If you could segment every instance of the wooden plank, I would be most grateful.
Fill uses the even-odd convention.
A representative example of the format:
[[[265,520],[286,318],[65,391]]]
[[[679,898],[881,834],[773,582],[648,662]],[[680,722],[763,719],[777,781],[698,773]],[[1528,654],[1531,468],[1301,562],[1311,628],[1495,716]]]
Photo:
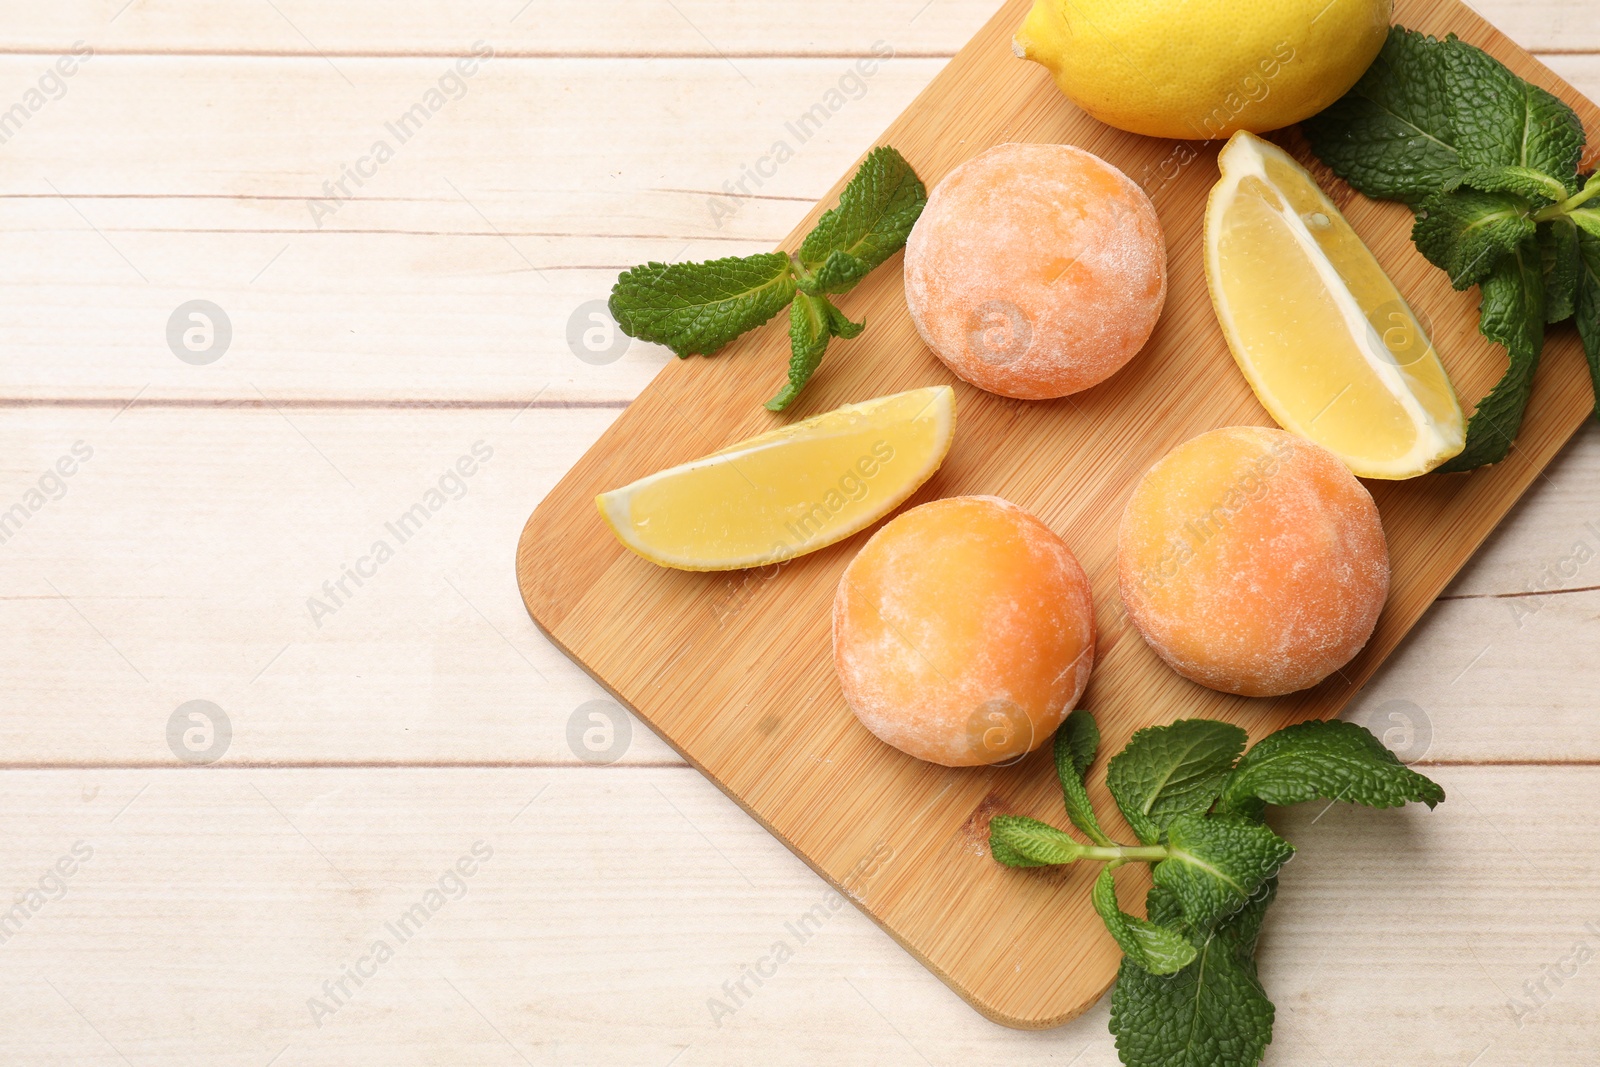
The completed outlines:
[[[0,398],[94,398],[110,404],[132,397],[526,399],[547,388],[546,398],[631,399],[671,357],[659,347],[633,342],[616,358],[569,348],[568,327],[606,296],[618,270],[647,259],[705,258],[771,249],[943,63],[899,57],[884,64],[817,134],[801,145],[785,124],[819,99],[853,64],[841,59],[759,61],[756,93],[724,64],[706,60],[492,62],[370,181],[317,227],[306,204],[387,132],[384,126],[429,88],[448,64],[430,59],[363,61],[358,91],[314,59],[146,59],[104,56],[83,67],[64,98],[47,106],[4,145],[8,167],[0,191],[0,223],[10,236],[0,284],[29,298],[0,304],[0,344],[19,357],[0,365]],[[180,362],[168,347],[166,327],[177,306],[198,297],[218,303],[234,327],[230,350],[215,363],[199,367]],[[720,196],[782,138],[796,154],[746,200]],[[1591,96],[1600,97],[1600,57],[1559,57],[1552,62]],[[0,84],[35,77],[37,57],[0,58]],[[708,114],[716,114],[717,133],[686,153],[682,137]]]
[[[97,58],[72,80],[69,94],[34,117],[8,142],[0,221],[13,238],[0,283],[30,296],[0,308],[0,345],[26,356],[0,366],[0,396],[128,398],[142,388],[145,396],[483,398],[526,399],[548,386],[550,397],[631,398],[670,356],[641,343],[606,362],[610,352],[574,354],[567,337],[583,306],[606,297],[617,272],[646,258],[704,258],[769,249],[860,150],[926,83],[941,61],[901,59],[885,63],[821,130],[802,144],[784,125],[813,104],[855,63],[844,59],[767,62],[755,93],[731,69],[704,61],[502,61],[481,66],[466,92],[402,145],[388,125],[433,87],[450,62],[434,59],[366,61],[360,91],[352,91],[315,60]],[[231,347],[217,362],[197,368],[175,358],[165,333],[175,308],[197,297],[218,303],[234,325]],[[748,199],[723,193],[782,136],[794,143],[794,157]],[[323,186],[363,159],[379,139],[396,154],[345,203],[332,202]],[[683,152],[681,130],[710,110],[723,132],[694,153]],[[0,59],[0,76],[22,77],[37,66],[35,58]]]
[[[667,367],[532,515],[519,548],[519,576],[529,611],[543,630],[774,833],[840,886],[871,843],[882,838],[908,855],[907,870],[857,898],[862,907],[979,1011],[1008,1026],[1057,1026],[1095,1001],[1115,973],[1116,953],[1096,937],[1081,873],[1047,881],[1014,877],[983,857],[983,828],[996,810],[1042,813],[1060,806],[1047,752],[1005,769],[960,772],[918,763],[876,742],[856,723],[839,695],[827,639],[829,608],[837,578],[859,537],[795,561],[738,627],[710,634],[698,628],[711,579],[652,567],[620,548],[593,512],[595,493],[723,446],[773,423],[760,407],[772,384],[755,352],[773,356],[773,337],[742,339],[709,366],[683,362]],[[1389,602],[1371,643],[1340,675],[1313,690],[1267,702],[1204,691],[1171,673],[1115,610],[1115,518],[1133,480],[1172,445],[1208,428],[1265,419],[1225,353],[1200,279],[1199,220],[1214,175],[1206,154],[1158,192],[1173,267],[1166,317],[1142,356],[1103,387],[1057,405],[1010,402],[965,386],[927,356],[906,315],[898,272],[880,270],[852,294],[847,310],[874,322],[874,360],[824,366],[797,415],[934,382],[954,383],[964,429],[942,471],[913,501],[972,492],[999,494],[1038,514],[1072,545],[1094,584],[1101,615],[1099,662],[1084,701],[1098,713],[1113,747],[1143,725],[1194,715],[1231,719],[1259,735],[1290,722],[1339,713],[1593,407],[1573,335],[1557,341],[1540,377],[1514,462],[1471,477],[1374,486],[1396,571]],[[1134,174],[1159,163],[1166,146],[1101,126],[1062,104],[1050,81],[1009,63],[1009,28],[1027,6],[1020,0],[1005,7],[886,134],[931,183],[987,145],[1010,139],[1076,142]],[[1484,394],[1503,371],[1503,356],[1476,335],[1476,304],[1414,255],[1406,209],[1351,197],[1350,218],[1406,292],[1417,296],[1469,402]],[[1396,20],[1436,34],[1455,32],[1568,98],[1600,130],[1600,112],[1459,3],[1417,0],[1400,6]]]
[[[633,771],[65,771],[0,775],[0,872],[17,891],[32,887],[79,841],[93,853],[2,946],[8,993],[0,1010],[0,1058],[30,1064],[202,1063],[219,1067],[370,1065],[577,1063],[597,1065],[862,1062],[1116,1064],[1103,1005],[1051,1034],[1004,1031],[970,1012],[851,907],[828,908],[829,888],[694,773],[647,768]],[[1273,820],[1302,851],[1288,869],[1261,948],[1262,977],[1279,1010],[1268,1066],[1328,1062],[1347,1067],[1460,1067],[1486,1048],[1479,1067],[1586,1062],[1593,1045],[1594,962],[1558,986],[1544,976],[1580,943],[1600,942],[1583,924],[1600,919],[1600,890],[1577,858],[1600,850],[1595,820],[1548,818],[1552,810],[1581,811],[1600,788],[1600,769],[1495,767],[1437,770],[1451,797],[1435,811],[1378,812],[1307,804]],[[404,944],[387,930],[480,841],[491,853]],[[316,1026],[307,1002],[364,956],[370,976]],[[1551,996],[1518,1026],[1506,1002],[1542,978]],[[768,977],[735,996],[723,990],[759,965]],[[381,966],[366,954],[378,939],[394,951]],[[793,954],[775,966],[772,948],[782,940]],[[712,999],[733,1009],[713,1020]]]
[[[0,527],[0,627],[13,637],[0,645],[0,765],[173,763],[165,726],[179,704],[200,698],[220,704],[233,723],[227,763],[578,763],[567,722],[602,690],[537,634],[511,585],[509,549],[527,512],[615,419],[615,409],[407,409],[135,408],[127,410],[41,408],[7,412],[0,422],[0,517],[81,441],[95,452],[70,478],[49,481],[38,512]],[[1478,595],[1437,605],[1357,700],[1349,714],[1389,729],[1390,702],[1407,700],[1427,716],[1427,758],[1456,761],[1600,759],[1600,744],[1584,694],[1600,687],[1592,649],[1600,592],[1535,599]],[[1593,492],[1563,493],[1541,480],[1495,541],[1471,589],[1516,593],[1525,571],[1596,510]],[[402,547],[387,528],[480,439],[495,451],[455,499]],[[700,626],[708,632],[740,625],[776,589],[738,572],[714,581]],[[631,723],[625,739],[590,737],[601,753],[631,765],[681,760],[643,724]],[[1600,432],[1588,431],[1551,471],[1562,487],[1600,485]],[[361,560],[378,538],[392,544],[397,556],[337,606],[321,587]],[[336,610],[313,621],[306,602],[313,597]]]
[[[811,0],[803,18],[785,18],[776,32],[768,11],[736,0],[679,0],[668,6],[639,0],[587,5],[496,0],[390,7],[368,0],[321,6],[310,0],[276,0],[272,5],[238,5],[219,0],[67,0],[55,4],[22,6],[7,18],[9,46],[44,51],[66,49],[80,37],[105,50],[169,53],[195,52],[351,55],[434,54],[465,50],[476,39],[489,39],[505,51],[539,54],[724,55],[734,59],[771,55],[864,53],[876,39],[888,40],[903,50],[948,56],[955,53],[994,10],[993,0],[878,0],[871,4]],[[1600,35],[1583,0],[1479,0],[1476,9],[1520,45],[1534,51],[1600,48]]]
[[[0,429],[1,454],[0,611],[12,639],[3,644],[7,746],[2,762],[171,762],[166,723],[179,704],[202,698],[219,704],[232,720],[231,760],[260,761],[578,762],[566,739],[568,715],[604,694],[532,631],[511,581],[511,547],[526,511],[617,414],[607,409],[329,411],[134,409],[128,411],[37,409],[9,413]],[[637,761],[659,761],[671,754],[640,727],[627,750]]]

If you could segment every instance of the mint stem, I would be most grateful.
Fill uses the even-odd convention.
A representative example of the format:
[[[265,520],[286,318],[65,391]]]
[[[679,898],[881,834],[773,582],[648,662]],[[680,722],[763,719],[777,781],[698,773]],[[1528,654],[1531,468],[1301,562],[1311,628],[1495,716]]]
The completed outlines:
[[[1109,846],[1081,846],[1080,858],[1117,863],[1132,861],[1157,862],[1167,859],[1170,851],[1164,846],[1133,846],[1111,845]]]
[[[1583,190],[1566,200],[1548,207],[1533,215],[1533,222],[1540,223],[1553,220],[1569,213],[1600,194],[1600,172],[1591,177]]]

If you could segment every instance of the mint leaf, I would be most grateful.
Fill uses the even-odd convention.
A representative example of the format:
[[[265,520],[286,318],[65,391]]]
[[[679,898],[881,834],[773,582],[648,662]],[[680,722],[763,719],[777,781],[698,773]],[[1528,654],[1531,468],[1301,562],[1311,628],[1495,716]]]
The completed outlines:
[[[1447,272],[1456,290],[1463,290],[1486,279],[1504,256],[1535,233],[1536,227],[1530,216],[1528,202],[1518,195],[1504,192],[1486,192],[1463,186],[1454,191],[1437,194],[1425,201],[1413,227],[1412,238],[1417,247],[1431,263]]]
[[[1108,764],[1107,784],[1130,827],[1145,845],[1156,844],[1169,823],[1179,815],[1205,813],[1218,796],[1222,783],[1246,744],[1247,734],[1238,727],[1212,720],[1193,719],[1137,731],[1125,749]]]
[[[824,310],[828,318],[829,330],[835,336],[845,340],[855,339],[864,329],[866,324],[853,322],[841,311],[830,302],[823,300]]]
[[[1397,807],[1409,802],[1424,802],[1431,808],[1444,799],[1444,790],[1428,778],[1408,768],[1369,731],[1355,723],[1335,720],[1305,722],[1276,732],[1251,748],[1227,779],[1218,810],[1259,819],[1264,804],[1287,805],[1318,799],[1341,800],[1376,808]]]
[[[1456,146],[1452,119],[1456,109],[1444,92],[1441,41],[1395,26],[1376,60],[1350,92],[1321,113],[1301,125],[1316,155],[1349,184],[1367,196],[1417,204],[1459,178],[1465,169]]]
[[[1129,1067],[1256,1067],[1271,1040],[1275,1012],[1258,979],[1254,953],[1262,919],[1275,894],[1276,882],[1273,878],[1235,915],[1207,936],[1193,938],[1197,959],[1172,977],[1157,977],[1126,958],[1121,965],[1112,997],[1110,1025],[1122,1063]],[[1149,895],[1146,907],[1152,921],[1171,917],[1177,906],[1171,896],[1156,886]]]
[[[610,312],[626,335],[670,347],[679,357],[714,353],[738,336],[769,321],[791,301],[796,289],[792,265],[787,254],[776,252],[740,258],[732,257],[705,262],[670,265],[652,262],[622,273],[614,287],[609,302]]]
[[[1231,943],[1236,952],[1249,962],[1254,973],[1254,955],[1267,911],[1274,900],[1278,889],[1278,877],[1274,876],[1265,882],[1238,913],[1228,919],[1217,931],[1219,936]]]
[[[1581,260],[1579,246],[1579,230],[1570,217],[1559,217],[1540,226],[1538,232],[1547,302],[1546,322],[1551,324],[1564,321],[1574,315],[1581,276]]]
[[[870,153],[842,192],[838,206],[825,213],[800,247],[799,259],[809,272],[821,269],[835,251],[845,253],[864,264],[869,272],[903,247],[927,200],[927,191],[907,161],[893,147],[881,146]],[[843,289],[826,289],[835,293]]]
[[[1218,921],[1239,910],[1294,853],[1293,847],[1265,826],[1242,817],[1230,815],[1182,815],[1168,825],[1169,857],[1155,865],[1152,875],[1155,884],[1175,894],[1182,906],[1185,920],[1197,931],[1207,931]]]
[[[1464,451],[1437,469],[1441,473],[1466,471],[1505,459],[1521,424],[1544,342],[1546,310],[1542,257],[1536,241],[1529,240],[1501,259],[1490,276],[1481,283],[1482,300],[1480,330],[1486,338],[1507,348],[1510,362],[1505,376],[1479,404],[1469,423]]]
[[[1098,751],[1100,736],[1097,724],[1090,712],[1080,709],[1069,714],[1058,730],[1054,742],[1054,756],[1067,813],[1072,823],[1095,843],[1109,846],[1113,843],[1100,826],[1085,788],[1085,777]]]
[[[868,274],[872,268],[864,261],[850,253],[834,250],[809,278],[800,278],[799,285],[802,291],[815,295],[827,293],[841,293],[847,291]]]
[[[1055,757],[1059,774],[1064,781],[1071,777],[1081,782],[1085,777],[1098,752],[1101,737],[1097,722],[1089,711],[1080,709],[1070,713],[1059,728],[1055,740]]]
[[[1581,270],[1576,302],[1576,323],[1584,345],[1596,397],[1596,415],[1600,418],[1600,236],[1585,230],[1579,234],[1580,262]]]
[[[1580,208],[1572,211],[1567,215],[1568,219],[1587,234],[1600,240],[1600,205],[1595,206]]]
[[[1441,87],[1452,108],[1453,142],[1466,168],[1518,166],[1544,172],[1575,193],[1578,163],[1585,140],[1583,125],[1570,107],[1550,93],[1522,79],[1486,52],[1451,37],[1441,44]]]
[[[1121,910],[1116,895],[1113,871],[1108,867],[1098,876],[1091,893],[1092,902],[1107,928],[1122,949],[1127,960],[1153,975],[1167,975],[1179,971],[1193,961],[1197,954],[1195,946],[1177,930],[1128,915]]]
[[[847,339],[859,336],[865,324],[852,322],[824,297],[798,292],[791,306],[791,359],[788,371],[788,382],[779,393],[765,403],[766,409],[780,412],[797,397],[819,366],[831,339],[836,336]]]
[[[798,395],[818,367],[833,335],[825,298],[810,295],[802,292],[796,295],[790,307],[791,359],[788,372],[788,382],[780,392],[765,403],[766,408],[773,411],[781,411]]]
[[[1456,184],[1485,192],[1509,192],[1526,198],[1539,207],[1567,199],[1569,192],[1563,183],[1543,172],[1520,166],[1506,166],[1475,169],[1462,175]]]
[[[1026,816],[1000,815],[991,819],[989,844],[992,857],[1007,866],[1026,867],[1066,864],[1078,859],[1084,849],[1066,833],[1038,820]]]

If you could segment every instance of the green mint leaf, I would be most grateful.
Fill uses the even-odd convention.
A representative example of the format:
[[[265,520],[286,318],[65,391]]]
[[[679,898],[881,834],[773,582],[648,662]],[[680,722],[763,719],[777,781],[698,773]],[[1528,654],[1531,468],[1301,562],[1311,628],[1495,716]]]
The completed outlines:
[[[1575,209],[1567,215],[1568,219],[1580,229],[1592,237],[1600,240],[1600,205]]]
[[[802,291],[815,295],[846,292],[867,275],[872,268],[863,260],[846,252],[834,250],[809,278],[802,278],[799,284]]]
[[[853,322],[841,311],[830,302],[824,300],[824,308],[828,317],[829,329],[833,335],[845,340],[855,339],[865,328],[865,323]]]
[[[1107,784],[1130,827],[1145,845],[1156,844],[1169,823],[1180,815],[1205,813],[1219,795],[1223,782],[1246,745],[1247,735],[1241,728],[1213,720],[1192,719],[1137,731],[1125,749],[1110,761],[1107,770]]]
[[[882,146],[871,152],[841,194],[839,205],[824,214],[802,244],[799,257],[807,270],[815,272],[823,268],[834,252],[843,252],[864,264],[866,272],[875,268],[903,247],[927,200],[927,191],[907,161],[892,147]]]
[[[1171,977],[1160,977],[1124,958],[1112,996],[1110,1025],[1122,1063],[1128,1067],[1256,1067],[1272,1037],[1275,1010],[1259,982],[1253,955],[1263,916],[1275,894],[1276,880],[1270,878],[1242,909],[1208,936],[1193,938],[1197,959]],[[1152,920],[1176,907],[1170,895],[1155,886],[1146,904]]]
[[[1441,473],[1463,472],[1505,459],[1521,424],[1544,342],[1546,310],[1542,257],[1536,241],[1527,241],[1502,259],[1481,286],[1480,333],[1506,348],[1510,359],[1506,375],[1480,403],[1469,421],[1464,451],[1437,469]]]
[[[766,408],[773,411],[782,411],[798,396],[818,368],[832,337],[851,339],[862,333],[865,324],[852,322],[824,297],[798,292],[790,307],[791,359],[788,370],[788,381],[778,394],[766,402]]]
[[[1230,943],[1242,960],[1249,962],[1254,973],[1254,956],[1267,910],[1275,898],[1278,887],[1278,878],[1274,875],[1261,886],[1241,910],[1219,927],[1218,935]]]
[[[1180,932],[1124,913],[1120,908],[1116,895],[1113,871],[1108,867],[1098,876],[1091,893],[1092,902],[1107,928],[1122,949],[1127,960],[1153,975],[1167,975],[1175,973],[1194,961],[1197,954],[1195,946]]]
[[[1395,26],[1375,62],[1350,92],[1326,110],[1301,124],[1315,154],[1339,176],[1365,195],[1417,204],[1459,178],[1465,168],[1456,147],[1452,121],[1456,108],[1444,92],[1442,42]]]
[[[1377,808],[1397,807],[1409,802],[1424,802],[1431,808],[1446,797],[1441,786],[1407,767],[1368,730],[1349,721],[1309,721],[1275,732],[1250,749],[1225,783],[1219,811],[1259,819],[1264,804],[1287,805],[1321,799],[1340,800]]]
[[[670,265],[652,262],[622,273],[614,287],[608,304],[612,315],[626,335],[670,347],[679,357],[713,353],[743,333],[764,324],[789,304],[797,289],[792,264],[787,254],[776,252],[740,258],[733,257],[705,262]]]
[[[765,403],[767,410],[781,411],[798,396],[819,365],[833,335],[825,298],[798,292],[790,307],[791,360],[788,371],[788,381],[781,391]]]
[[[1070,713],[1057,732],[1054,742],[1054,756],[1068,817],[1077,828],[1097,844],[1108,846],[1114,844],[1100,826],[1086,790],[1085,777],[1097,754],[1100,738],[1098,727],[1091,713],[1081,709]]]
[[[1185,919],[1196,931],[1207,932],[1218,921],[1240,910],[1270,877],[1295,853],[1293,847],[1262,824],[1235,815],[1183,815],[1173,820],[1167,828],[1169,857],[1155,865],[1152,876],[1155,883],[1174,894],[1182,904]]]
[[[990,850],[993,858],[1005,865],[1015,867],[1030,867],[1067,864],[1078,859],[1084,848],[1064,832],[1038,820],[1023,816],[1001,815],[993,818],[990,823]]]
[[[1576,301],[1576,322],[1584,346],[1596,397],[1596,415],[1600,418],[1600,236],[1584,230],[1579,236],[1581,274]]]
[[[1437,194],[1425,201],[1413,228],[1412,240],[1429,261],[1449,274],[1454,288],[1463,290],[1486,279],[1508,252],[1535,234],[1536,227],[1530,215],[1528,202],[1518,195],[1504,192],[1486,192],[1463,186],[1451,192]]]
[[[1586,136],[1574,110],[1550,93],[1522,79],[1487,53],[1452,37],[1441,44],[1441,86],[1453,109],[1454,144],[1465,168],[1518,166],[1542,172],[1576,192],[1577,167]]]
[[[1547,303],[1546,322],[1551,324],[1564,321],[1575,314],[1582,268],[1579,244],[1579,230],[1570,217],[1559,217],[1540,226],[1538,232],[1542,260]]]
[[[1070,776],[1082,782],[1097,755],[1101,737],[1097,722],[1089,711],[1081,709],[1070,712],[1057,732],[1055,743],[1055,757],[1059,774],[1065,780]]]
[[[1566,199],[1569,194],[1567,187],[1560,181],[1540,171],[1520,166],[1480,168],[1464,173],[1458,181],[1458,185],[1489,193],[1509,192],[1526,198],[1539,208]]]

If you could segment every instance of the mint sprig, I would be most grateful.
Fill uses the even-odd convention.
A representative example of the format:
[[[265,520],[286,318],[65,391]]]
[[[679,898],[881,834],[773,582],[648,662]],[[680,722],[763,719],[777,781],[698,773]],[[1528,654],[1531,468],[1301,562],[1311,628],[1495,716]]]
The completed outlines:
[[[1254,953],[1264,915],[1276,892],[1278,871],[1296,851],[1264,823],[1265,805],[1298,803],[1322,797],[1382,808],[1416,801],[1434,806],[1445,798],[1443,788],[1404,765],[1363,727],[1344,722],[1309,722],[1285,728],[1245,751],[1246,736],[1240,728],[1211,720],[1187,720],[1139,731],[1107,767],[1107,784],[1124,818],[1140,838],[1140,845],[1120,845],[1105,835],[1088,799],[1083,779],[1096,757],[1100,731],[1088,711],[1075,711],[1057,733],[1054,756],[1070,821],[1093,842],[1088,844],[1041,820],[1019,815],[997,815],[990,822],[990,853],[997,862],[1017,868],[1064,865],[1086,860],[1106,863],[1093,887],[1090,900],[1124,954],[1112,1000],[1111,1029],[1126,1067],[1253,1067],[1271,1039],[1274,1010],[1257,977]],[[1153,885],[1146,898],[1146,919],[1125,913],[1118,902],[1113,870],[1134,861],[1150,864]],[[1590,297],[1600,313],[1600,245],[1596,241]]]
[[[763,325],[789,306],[791,351],[787,383],[765,406],[779,412],[795,399],[816,371],[832,338],[853,339],[865,329],[834,306],[827,296],[847,292],[904,245],[927,200],[926,189],[906,160],[892,147],[882,146],[870,153],[845,188],[837,206],[824,213],[795,256],[781,252],[672,265],[651,262],[621,274],[608,302],[613,317],[626,335],[670,347],[678,357],[714,353],[739,336]]]
[[[1586,298],[1582,247],[1576,229],[1600,239],[1600,211],[1584,205],[1600,193],[1600,181],[1581,182],[1578,169],[1586,138],[1578,115],[1558,97],[1522,79],[1486,53],[1451,36],[1441,40],[1395,26],[1377,60],[1348,95],[1302,125],[1315,153],[1339,176],[1370,197],[1403,201],[1418,212],[1412,240],[1429,261],[1447,271],[1455,288],[1482,287],[1481,333],[1508,351],[1508,371],[1471,416],[1464,450],[1438,471],[1465,471],[1505,459],[1521,426],[1547,326],[1577,316],[1596,387],[1596,412],[1600,415],[1600,325],[1593,320],[1593,299]]]

